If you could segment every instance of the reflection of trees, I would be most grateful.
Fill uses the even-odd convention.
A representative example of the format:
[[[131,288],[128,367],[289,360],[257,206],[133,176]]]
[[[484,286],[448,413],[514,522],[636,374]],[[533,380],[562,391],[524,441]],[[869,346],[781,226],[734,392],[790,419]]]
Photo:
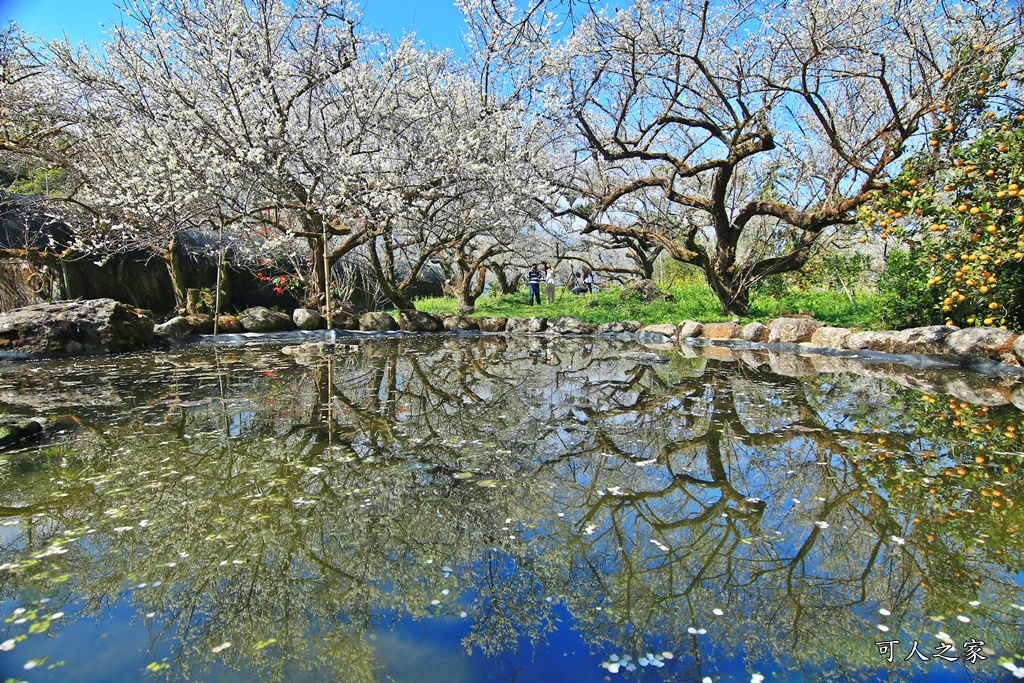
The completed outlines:
[[[130,594],[138,614],[157,612],[179,672],[198,676],[208,658],[227,657],[231,667],[254,667],[263,679],[285,678],[287,662],[366,681],[379,674],[365,632],[386,627],[391,615],[470,612],[474,622],[465,644],[491,654],[516,647],[517,637],[541,638],[555,626],[551,606],[564,603],[593,649],[637,652],[656,645],[690,654],[694,668],[712,646],[687,633],[687,627],[708,628],[721,652],[744,648],[750,657],[795,657],[805,665],[836,660],[875,667],[874,636],[880,605],[894,612],[888,623],[921,629],[923,616],[957,610],[984,627],[988,642],[1013,643],[1021,618],[1001,611],[1019,591],[1008,574],[1021,555],[1020,543],[993,519],[983,523],[999,541],[967,554],[981,527],[968,539],[962,515],[934,515],[935,503],[909,482],[957,466],[948,455],[935,455],[917,470],[920,452],[947,453],[940,434],[928,433],[890,402],[913,395],[884,381],[838,375],[795,379],[741,366],[680,360],[656,367],[619,359],[623,348],[609,342],[485,337],[475,342],[440,340],[360,343],[270,356],[265,350],[137,357],[132,382],[118,380],[111,365],[94,371],[115,401],[54,407],[85,427],[66,448],[66,465],[31,482],[13,482],[4,502],[49,511],[3,551],[3,562],[20,561],[55,544],[69,549],[17,570],[4,590],[49,589],[54,578],[92,614],[137,581],[149,585]],[[1006,479],[1001,496],[1013,496],[1016,475],[990,463]],[[940,485],[964,507],[980,497]],[[58,380],[81,371],[65,363],[53,371]],[[225,640],[234,645],[218,656],[210,648]]]

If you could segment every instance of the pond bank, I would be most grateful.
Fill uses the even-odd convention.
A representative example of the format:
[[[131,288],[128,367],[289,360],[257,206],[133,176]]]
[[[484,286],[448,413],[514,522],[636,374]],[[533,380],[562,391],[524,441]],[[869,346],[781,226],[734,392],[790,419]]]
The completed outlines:
[[[571,316],[519,318],[474,318],[456,315],[441,317],[423,311],[401,310],[396,318],[385,312],[355,314],[341,311],[333,322],[335,331],[382,333],[484,333],[565,335],[612,334],[647,342],[680,343],[686,340],[762,344],[781,352],[811,353],[825,351],[876,362],[959,367],[989,375],[1024,375],[1024,336],[1011,331],[988,327],[961,328],[940,325],[902,330],[861,332],[826,325],[808,316],[778,317],[765,324],[754,322],[741,326],[736,322],[705,324],[686,319],[678,324],[645,325],[638,321],[620,321],[595,325]],[[326,321],[313,309],[296,309],[291,316],[259,307],[248,309],[237,316],[219,316],[216,322],[207,315],[182,316],[154,326],[151,314],[108,299],[35,305],[0,314],[0,358],[41,358],[89,355],[137,350],[155,343],[160,347],[208,335],[217,329],[230,335],[274,333],[295,330],[310,332],[326,328]]]

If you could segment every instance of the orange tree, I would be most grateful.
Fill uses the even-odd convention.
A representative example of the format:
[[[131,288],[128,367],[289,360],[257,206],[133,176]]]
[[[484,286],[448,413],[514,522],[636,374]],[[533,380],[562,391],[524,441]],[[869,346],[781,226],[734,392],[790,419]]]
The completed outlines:
[[[1006,79],[992,83],[1004,75],[1010,52],[992,60],[975,60],[970,87],[950,94],[949,103],[938,112],[936,129],[929,135],[929,149],[911,158],[876,201],[862,210],[859,217],[867,232],[861,241],[873,238],[901,243],[908,248],[893,250],[880,286],[889,296],[888,323],[945,323],[962,326],[983,325],[1024,329],[1024,210],[1019,193],[1024,182],[1024,111]],[[987,48],[978,45],[972,51],[984,53]]]

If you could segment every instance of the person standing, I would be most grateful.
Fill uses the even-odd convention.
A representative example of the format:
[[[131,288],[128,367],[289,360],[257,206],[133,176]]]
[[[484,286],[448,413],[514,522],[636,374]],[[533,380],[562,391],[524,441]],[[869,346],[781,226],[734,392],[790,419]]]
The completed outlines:
[[[535,298],[538,306],[541,303],[540,292],[540,284],[542,277],[538,264],[531,264],[531,268],[527,275],[527,279],[529,294],[529,306],[534,305]]]
[[[592,293],[592,288],[594,281],[594,275],[592,269],[588,266],[584,265],[581,272],[583,285],[588,294]]]
[[[546,293],[547,303],[550,305],[554,303],[556,290],[555,267],[545,262],[544,267],[545,271]]]

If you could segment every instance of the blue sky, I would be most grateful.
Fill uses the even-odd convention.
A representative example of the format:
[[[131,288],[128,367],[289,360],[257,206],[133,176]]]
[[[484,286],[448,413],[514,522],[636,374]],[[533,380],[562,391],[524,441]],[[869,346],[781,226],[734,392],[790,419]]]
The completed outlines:
[[[101,24],[108,27],[114,23],[119,15],[113,0],[0,0],[0,13],[4,24],[12,20],[29,33],[41,35],[46,38],[56,38],[65,33],[72,43],[83,41],[96,44],[103,40],[105,29]],[[368,26],[384,29],[396,38],[415,30],[420,40],[430,45],[460,49],[459,37],[462,27],[462,14],[454,7],[454,0],[361,0],[364,22]]]

